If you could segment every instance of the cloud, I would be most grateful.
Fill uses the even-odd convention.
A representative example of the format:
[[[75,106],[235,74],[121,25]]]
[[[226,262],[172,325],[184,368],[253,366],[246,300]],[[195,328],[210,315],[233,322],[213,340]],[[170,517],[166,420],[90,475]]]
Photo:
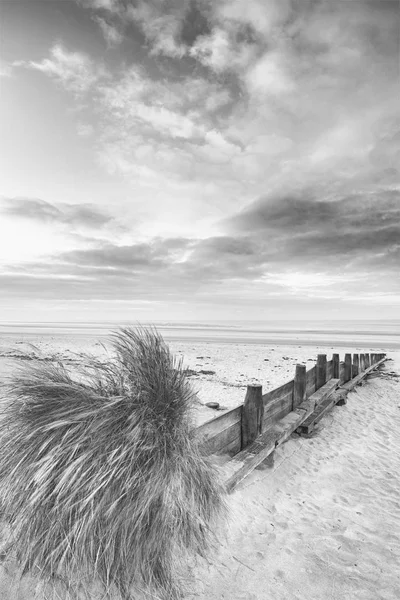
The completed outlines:
[[[99,208],[92,204],[87,204],[69,205],[64,203],[52,204],[46,201],[40,199],[18,198],[2,198],[3,209],[0,204],[0,209],[5,215],[44,222],[52,223],[56,223],[93,228],[101,227],[110,222],[112,217],[102,212]]]
[[[124,36],[115,25],[108,23],[103,17],[96,16],[94,19],[98,24],[109,47],[113,47],[123,42]]]
[[[80,52],[71,52],[66,49],[60,44],[55,44],[50,51],[50,58],[46,58],[39,62],[31,61],[20,61],[15,63],[15,66],[21,66],[39,71],[49,76],[59,83],[66,89],[78,95],[86,93],[102,78],[106,76],[105,70],[100,66],[95,65],[91,58],[84,53]]]
[[[0,78],[5,77],[11,77],[13,69],[12,70],[12,65],[11,65],[0,59]]]
[[[354,194],[335,201],[319,200],[309,195],[306,190],[300,195],[270,198],[262,198],[234,217],[229,222],[229,226],[239,234],[248,236],[252,234],[255,241],[265,248],[259,252],[275,264],[304,265],[309,270],[319,268],[346,270],[385,267],[387,258],[397,251],[400,244],[400,190],[385,191],[381,190],[369,195]],[[268,240],[265,244],[261,240]]]

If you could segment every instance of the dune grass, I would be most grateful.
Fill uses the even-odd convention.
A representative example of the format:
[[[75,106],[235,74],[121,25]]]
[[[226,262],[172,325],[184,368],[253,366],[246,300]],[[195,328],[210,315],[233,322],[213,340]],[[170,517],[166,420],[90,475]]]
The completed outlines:
[[[112,336],[113,356],[106,363],[88,356],[79,376],[72,376],[62,363],[33,361],[20,367],[7,387],[7,393],[2,402],[2,417],[0,421],[0,497],[2,517],[10,527],[12,552],[16,558],[22,575],[29,573],[48,582],[64,581],[67,587],[83,581],[99,583],[108,597],[135,598],[135,590],[146,591],[152,598],[182,598],[182,585],[177,574],[181,561],[197,553],[204,555],[210,547],[214,525],[224,513],[223,492],[212,466],[201,454],[193,434],[189,413],[195,398],[180,362],[175,360],[156,329],[120,329]]]

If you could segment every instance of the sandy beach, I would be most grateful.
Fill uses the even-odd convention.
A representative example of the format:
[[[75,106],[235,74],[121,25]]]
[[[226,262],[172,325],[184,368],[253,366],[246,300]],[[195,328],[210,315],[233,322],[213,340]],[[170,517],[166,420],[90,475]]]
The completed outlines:
[[[368,338],[363,345],[336,345],[333,340],[317,345],[300,343],[287,345],[284,340],[276,344],[244,343],[238,339],[236,343],[228,342],[176,340],[167,342],[174,356],[182,359],[184,368],[188,370],[191,383],[199,401],[194,417],[196,424],[200,424],[221,414],[220,410],[216,411],[205,406],[206,402],[219,402],[221,411],[231,409],[244,402],[247,384],[262,383],[264,394],[293,379],[296,363],[306,364],[307,370],[313,366],[319,353],[327,354],[329,361],[334,352],[339,353],[342,361],[346,352],[387,352],[386,347],[379,345],[368,344]],[[34,357],[48,358],[53,357],[62,361],[72,372],[75,366],[83,363],[85,354],[92,354],[104,359],[111,354],[110,340],[109,336],[60,335],[20,334],[4,334],[0,339],[0,381],[6,379],[20,363]]]
[[[346,406],[336,408],[319,423],[311,437],[307,439],[294,435],[277,451],[273,461],[252,473],[228,499],[230,516],[227,529],[218,548],[206,559],[189,566],[187,600],[353,600],[394,600],[400,597],[400,579],[397,568],[400,561],[400,504],[398,496],[398,472],[400,461],[400,378],[388,374],[394,372],[400,375],[400,352],[389,352],[390,361],[386,363],[382,377],[373,379],[350,394]],[[266,392],[291,379],[297,362],[304,362],[310,369],[319,353],[339,352],[342,360],[345,352],[386,351],[381,347],[298,346],[247,344],[222,344],[175,341],[169,344],[175,354],[183,357],[185,367],[193,372],[191,379],[201,404],[213,400],[227,410],[243,402],[247,383],[261,382]],[[96,338],[44,336],[21,338],[4,336],[0,343],[0,372],[4,381],[17,365],[33,356],[51,357],[55,355],[73,369],[86,352],[106,357],[109,348]],[[0,597],[4,600],[43,600],[42,587],[29,577],[20,583],[13,581],[14,565],[6,559],[0,573]],[[196,414],[197,424],[222,414],[201,405]]]
[[[218,556],[214,556],[195,571],[197,590],[187,599],[214,600],[323,600],[397,600],[400,596],[400,576],[398,568],[400,561],[400,509],[398,479],[400,459],[400,378],[384,374],[393,371],[400,375],[400,354],[395,354],[393,362],[386,363],[383,378],[373,379],[349,395],[347,406],[337,407],[318,424],[311,438],[305,439],[295,435],[276,452],[274,465],[254,472],[229,499],[231,514],[229,532]]]

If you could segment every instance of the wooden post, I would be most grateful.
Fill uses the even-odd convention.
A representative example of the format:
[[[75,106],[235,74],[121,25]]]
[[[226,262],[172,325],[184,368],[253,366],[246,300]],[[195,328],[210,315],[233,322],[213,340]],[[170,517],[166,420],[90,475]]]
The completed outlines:
[[[363,353],[361,354],[360,355],[360,372],[363,372],[365,369],[365,354]]]
[[[262,426],[264,411],[264,407],[262,395],[262,386],[258,384],[256,385],[248,385],[242,412],[241,431],[241,448],[243,449],[254,441],[262,432]]]
[[[358,353],[354,353],[353,355],[352,374],[352,378],[356,377],[359,373],[359,355]]]
[[[352,358],[350,353],[346,354],[345,355],[345,376],[344,381],[345,383],[349,381],[352,377]]]
[[[343,361],[340,362],[339,370],[340,378],[340,382],[341,384],[345,382],[345,362]]]
[[[367,369],[371,366],[370,359],[370,354],[368,353],[366,354],[365,355],[365,368]]]
[[[375,353],[371,353],[371,365],[375,364],[376,360],[376,355]]]
[[[306,398],[306,366],[301,364],[297,364],[296,367],[294,382],[293,401],[293,406],[292,410],[296,409]]]
[[[340,377],[340,361],[339,354],[333,354],[332,356],[333,370],[332,377],[335,379],[339,379]]]
[[[326,383],[326,368],[327,358],[326,354],[318,354],[316,368],[316,391]]]

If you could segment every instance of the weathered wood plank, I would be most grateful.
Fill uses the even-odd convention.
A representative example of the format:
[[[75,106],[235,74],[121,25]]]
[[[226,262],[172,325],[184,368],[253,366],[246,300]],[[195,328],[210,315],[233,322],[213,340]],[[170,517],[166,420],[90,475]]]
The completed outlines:
[[[261,434],[264,412],[264,406],[261,385],[248,385],[242,412],[241,427],[241,440],[242,438],[241,447],[243,449],[251,443]]]
[[[331,379],[323,386],[312,395],[312,399],[314,400],[316,407],[337,388],[340,384],[340,379]]]
[[[313,411],[316,404],[324,393],[323,387],[282,419],[276,423],[260,436],[251,444],[232,458],[226,471],[225,484],[226,489],[229,493],[233,491],[237,485],[280,445],[289,438],[289,437]],[[332,391],[337,384],[338,380],[332,380],[325,385]]]
[[[289,413],[292,409],[292,398],[289,394],[286,399],[278,400],[280,401],[268,408],[268,410],[264,412],[264,417],[262,430],[264,431],[270,426],[277,421],[282,418]]]
[[[293,393],[294,381],[292,380],[275,389],[264,394],[263,395],[263,399],[264,407],[270,403],[274,400],[279,399],[283,397],[286,397],[288,393]]]
[[[223,452],[227,446],[231,446],[232,444],[237,445],[237,451],[240,451],[241,447],[241,423],[237,422],[220,431],[213,436],[201,439],[200,444],[200,449],[204,455],[217,454]]]
[[[328,393],[324,399],[316,405],[314,412],[306,419],[296,431],[297,433],[302,434],[309,434],[313,429],[315,425],[319,422],[329,409],[333,407],[339,400],[343,394],[343,392],[336,393],[334,388],[330,393]],[[341,380],[337,379],[337,384],[339,384]]]
[[[340,388],[348,392],[352,390],[370,373],[376,369],[382,364],[386,361],[386,354],[384,357],[375,363],[366,370],[358,375],[348,382],[340,386]]]
[[[208,438],[212,437],[219,433],[231,425],[241,421],[243,405],[239,405],[239,406],[231,410],[226,412],[211,420],[204,423],[195,429],[196,436],[199,438],[204,440]]]
[[[238,437],[224,447],[219,449],[215,454],[228,454],[232,457],[241,451],[241,439],[242,438]]]

